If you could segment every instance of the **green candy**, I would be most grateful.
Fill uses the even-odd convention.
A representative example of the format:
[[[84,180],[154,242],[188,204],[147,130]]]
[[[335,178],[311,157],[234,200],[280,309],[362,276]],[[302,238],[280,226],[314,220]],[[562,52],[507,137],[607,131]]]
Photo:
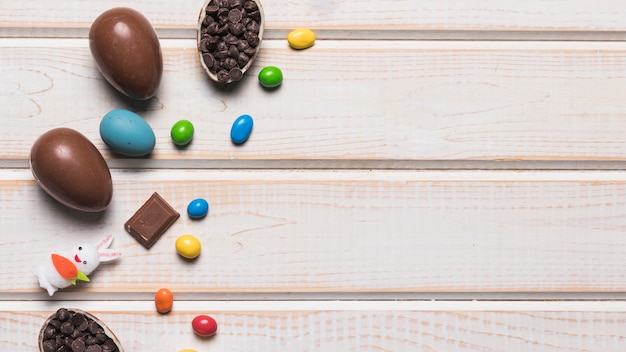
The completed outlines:
[[[185,145],[189,143],[192,139],[194,134],[194,126],[190,121],[186,120],[181,120],[176,122],[171,129],[171,137],[173,141],[176,145]]]
[[[260,82],[264,87],[273,88],[278,86],[282,83],[283,75],[281,71],[278,67],[272,66],[265,66],[259,73],[258,78]]]

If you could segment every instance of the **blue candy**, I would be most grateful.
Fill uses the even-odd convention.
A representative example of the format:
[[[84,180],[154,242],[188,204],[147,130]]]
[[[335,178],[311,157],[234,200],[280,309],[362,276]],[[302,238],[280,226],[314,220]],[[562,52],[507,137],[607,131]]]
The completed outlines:
[[[208,203],[205,199],[199,198],[190,202],[187,208],[187,212],[189,217],[194,218],[201,218],[207,215],[209,209],[209,205]]]
[[[253,118],[249,115],[240,115],[234,122],[231,129],[231,139],[233,143],[237,144],[241,144],[247,141],[252,131],[253,125]]]

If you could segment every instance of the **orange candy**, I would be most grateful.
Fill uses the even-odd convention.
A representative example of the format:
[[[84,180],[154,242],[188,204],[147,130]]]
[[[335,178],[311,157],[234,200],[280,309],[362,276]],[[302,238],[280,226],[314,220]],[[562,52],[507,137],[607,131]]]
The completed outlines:
[[[157,311],[162,314],[168,313],[172,309],[173,303],[173,294],[169,289],[165,288],[160,288],[157,292],[155,296],[155,306]]]

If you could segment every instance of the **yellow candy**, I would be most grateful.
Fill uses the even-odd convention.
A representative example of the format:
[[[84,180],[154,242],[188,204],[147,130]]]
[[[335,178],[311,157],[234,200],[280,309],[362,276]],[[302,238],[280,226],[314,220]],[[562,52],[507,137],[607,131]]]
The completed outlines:
[[[303,28],[299,28],[294,30],[289,33],[287,39],[290,46],[295,49],[305,49],[311,47],[314,43],[316,39],[315,33],[309,29]]]
[[[181,350],[178,352],[196,352],[196,350],[188,349],[183,349],[185,350]]]
[[[201,248],[201,244],[199,240],[194,236],[189,234],[186,234],[179,237],[176,241],[175,246],[178,253],[182,256],[189,259],[196,258],[200,254]]]

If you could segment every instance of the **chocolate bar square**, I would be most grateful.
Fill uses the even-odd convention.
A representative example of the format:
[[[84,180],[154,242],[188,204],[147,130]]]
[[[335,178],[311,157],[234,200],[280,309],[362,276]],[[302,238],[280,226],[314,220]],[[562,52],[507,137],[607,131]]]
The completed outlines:
[[[141,244],[148,250],[172,224],[179,218],[180,214],[167,203],[159,194],[155,192],[124,225],[126,230]]]

